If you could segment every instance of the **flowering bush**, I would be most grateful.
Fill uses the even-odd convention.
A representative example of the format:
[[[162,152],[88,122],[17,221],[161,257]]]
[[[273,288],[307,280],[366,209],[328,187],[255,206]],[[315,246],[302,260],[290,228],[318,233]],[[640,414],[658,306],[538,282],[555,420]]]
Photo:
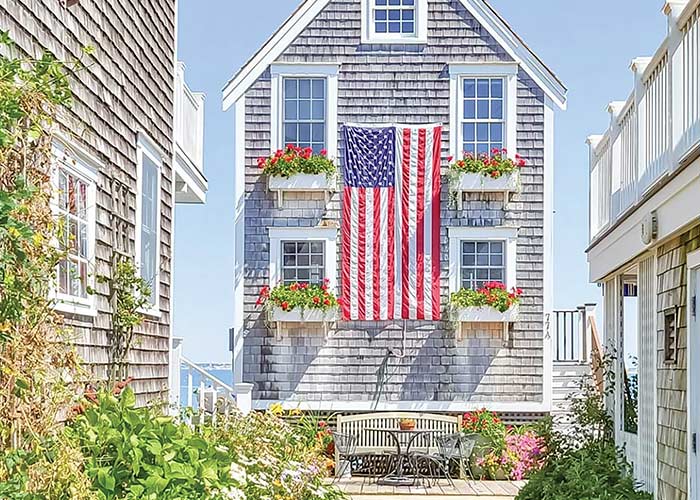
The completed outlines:
[[[503,283],[497,282],[486,282],[482,288],[476,290],[463,288],[451,295],[450,302],[451,306],[455,309],[470,307],[482,307],[489,306],[501,312],[505,312],[512,307],[520,302],[520,298],[522,294],[522,290],[518,288],[512,288],[509,292]]]
[[[462,421],[462,432],[465,434],[479,434],[490,440],[491,444],[498,448],[502,448],[505,444],[504,438],[506,433],[506,426],[496,414],[485,409],[464,413]]]
[[[484,469],[490,478],[495,478],[502,474],[506,477],[513,480],[522,480],[527,478],[531,472],[539,470],[543,467],[545,454],[544,441],[531,430],[525,430],[519,434],[516,429],[511,428],[506,435],[503,449],[496,449],[484,457],[476,459],[477,464]]]
[[[518,154],[515,155],[515,160],[507,157],[507,150],[494,148],[490,157],[487,153],[476,156],[471,153],[464,152],[462,159],[455,161],[452,156],[448,157],[449,171],[454,174],[459,175],[466,173],[475,173],[496,179],[504,175],[509,175],[525,165],[525,160]]]
[[[326,279],[322,285],[303,283],[294,283],[287,285],[281,284],[270,290],[269,287],[264,287],[261,291],[256,304],[270,308],[278,307],[284,311],[291,311],[296,308],[305,309],[313,309],[325,311],[338,307],[338,301],[334,294],[329,290],[329,281]]]
[[[319,154],[313,154],[313,150],[309,147],[303,148],[288,144],[283,151],[281,148],[269,157],[260,157],[258,160],[258,167],[263,169],[263,173],[269,176],[289,177],[295,174],[325,174],[329,176],[333,175],[337,172],[337,168],[333,161],[328,158],[326,150],[321,150]]]

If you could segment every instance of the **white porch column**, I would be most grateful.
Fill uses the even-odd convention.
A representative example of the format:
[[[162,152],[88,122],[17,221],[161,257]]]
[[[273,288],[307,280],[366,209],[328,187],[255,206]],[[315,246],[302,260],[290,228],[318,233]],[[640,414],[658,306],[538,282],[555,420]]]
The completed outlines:
[[[248,415],[252,410],[252,392],[254,385],[250,383],[239,383],[234,385],[237,407],[243,415]]]

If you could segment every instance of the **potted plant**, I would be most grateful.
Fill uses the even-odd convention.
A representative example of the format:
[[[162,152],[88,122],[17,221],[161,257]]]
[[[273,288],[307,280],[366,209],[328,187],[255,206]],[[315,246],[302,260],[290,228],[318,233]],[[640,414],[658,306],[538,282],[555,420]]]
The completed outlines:
[[[259,157],[258,166],[268,178],[268,188],[272,191],[276,191],[278,195],[278,203],[281,204],[283,193],[287,191],[322,191],[327,194],[335,190],[337,168],[333,161],[327,157],[327,150],[321,150],[318,154],[314,154],[311,147],[302,148],[289,143],[284,149],[280,149],[268,157]]]
[[[486,461],[489,456],[493,454],[495,450],[503,450],[505,446],[506,426],[496,414],[484,408],[473,412],[468,412],[463,415],[462,426],[462,433],[472,437],[475,443],[473,451],[469,461],[471,472],[475,478],[486,476]]]
[[[452,156],[448,157],[448,177],[450,188],[451,198],[457,201],[458,209],[462,210],[462,193],[467,192],[504,192],[506,202],[508,193],[517,190],[519,185],[519,170],[527,163],[518,153],[513,160],[507,156],[507,150],[494,148],[490,155],[486,154],[476,155],[465,152],[462,158],[455,161]]]
[[[487,282],[481,288],[475,289],[462,288],[450,296],[450,308],[452,320],[458,325],[458,337],[461,338],[461,323],[477,323],[492,322],[504,323],[505,327],[517,318],[518,311],[522,290],[514,287],[509,290],[502,282]]]
[[[399,422],[399,424],[400,430],[405,431],[410,431],[414,430],[416,426],[416,422],[414,419],[406,418],[402,418]]]
[[[338,300],[329,288],[329,282],[326,278],[322,285],[305,283],[280,284],[273,288],[264,287],[261,291],[257,300],[257,306],[262,306],[267,314],[268,321],[275,323],[278,338],[280,336],[280,322],[313,322],[326,324],[337,319]]]

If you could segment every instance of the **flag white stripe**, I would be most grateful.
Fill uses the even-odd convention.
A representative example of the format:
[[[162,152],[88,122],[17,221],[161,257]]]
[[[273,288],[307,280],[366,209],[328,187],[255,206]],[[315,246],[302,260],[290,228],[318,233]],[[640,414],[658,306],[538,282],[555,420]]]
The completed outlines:
[[[411,130],[409,182],[409,221],[408,236],[409,238],[408,245],[409,262],[408,271],[409,316],[412,320],[417,318],[417,187],[418,143],[418,129]]]
[[[396,162],[395,179],[395,212],[394,231],[395,235],[394,240],[394,260],[395,264],[394,279],[394,318],[402,318],[402,312],[403,291],[402,280],[402,248],[403,202],[403,149],[403,134],[401,129],[396,129],[395,162]]]
[[[377,221],[374,220],[374,190],[369,188],[364,192],[366,193],[365,202],[365,295],[364,299],[365,303],[364,309],[365,315],[364,319],[369,320],[373,319],[373,315],[374,303],[373,299],[374,283],[374,228]]]
[[[359,228],[358,224],[359,216],[359,211],[358,207],[359,203],[357,188],[351,188],[351,219],[347,222],[351,224],[350,251],[351,260],[350,261],[350,280],[351,284],[350,291],[350,314],[352,320],[358,317],[358,271],[359,253],[358,249],[359,235]]]
[[[389,241],[388,234],[388,190],[383,188],[380,192],[380,236],[380,271],[379,275],[380,297],[380,319],[384,320],[388,319],[388,245]]]
[[[426,137],[425,173],[424,190],[424,257],[423,261],[424,273],[424,280],[423,284],[424,294],[423,306],[425,319],[429,320],[433,319],[432,314],[432,239],[432,191],[433,169],[433,156],[434,134],[432,130],[426,130]]]

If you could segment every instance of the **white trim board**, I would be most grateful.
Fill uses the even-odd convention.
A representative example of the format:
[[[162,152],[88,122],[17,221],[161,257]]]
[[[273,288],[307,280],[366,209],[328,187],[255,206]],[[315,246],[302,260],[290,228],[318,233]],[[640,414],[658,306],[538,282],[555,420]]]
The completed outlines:
[[[355,402],[341,401],[318,401],[314,402],[285,400],[253,400],[253,408],[257,410],[267,409],[274,404],[281,404],[285,410],[296,409],[304,411],[364,411],[368,412],[381,411],[408,411],[423,412],[427,411],[446,412],[461,412],[472,411],[484,408],[496,412],[517,412],[546,413],[550,409],[540,402],[500,402],[478,401],[470,402],[448,401],[444,402],[432,401],[409,401],[389,402],[359,401]]]
[[[565,109],[567,89],[555,75],[531,50],[506,22],[483,0],[459,0],[463,5],[509,55],[540,87],[561,109]],[[282,25],[248,62],[243,66],[225,86],[222,93],[222,103],[224,112],[233,106],[262,73],[270,66],[327,5],[331,0],[306,0]]]

